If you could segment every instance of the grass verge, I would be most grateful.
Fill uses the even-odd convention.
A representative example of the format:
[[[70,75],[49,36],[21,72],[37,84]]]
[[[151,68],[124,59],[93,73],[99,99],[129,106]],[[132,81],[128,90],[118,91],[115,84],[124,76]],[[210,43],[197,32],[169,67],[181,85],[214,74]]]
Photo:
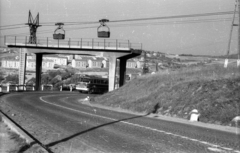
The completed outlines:
[[[175,71],[163,71],[153,75],[145,75],[133,80],[122,87],[116,90],[95,98],[94,102],[113,107],[118,107],[136,112],[143,112],[148,113],[150,112],[164,115],[178,117],[187,119],[189,116],[189,112],[193,109],[198,109],[201,115],[199,121],[217,124],[230,125],[231,120],[236,116],[240,114],[240,69],[231,65],[227,68],[223,68],[223,65],[209,65],[207,66],[203,66],[187,68],[182,68]]]

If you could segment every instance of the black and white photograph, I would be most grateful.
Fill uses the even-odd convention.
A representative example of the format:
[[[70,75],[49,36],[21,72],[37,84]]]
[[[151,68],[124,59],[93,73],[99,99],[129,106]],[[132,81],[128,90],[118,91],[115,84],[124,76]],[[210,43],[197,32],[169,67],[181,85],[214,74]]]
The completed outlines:
[[[240,0],[70,0],[0,0],[0,153],[240,153]]]

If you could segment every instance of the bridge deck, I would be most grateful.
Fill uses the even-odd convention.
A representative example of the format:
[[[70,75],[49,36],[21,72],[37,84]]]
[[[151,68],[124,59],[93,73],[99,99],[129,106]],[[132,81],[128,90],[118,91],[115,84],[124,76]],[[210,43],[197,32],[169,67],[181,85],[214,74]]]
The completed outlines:
[[[128,51],[133,49],[136,50],[142,50],[142,44],[140,43],[130,43],[129,40],[108,39],[93,39],[95,38],[89,39],[84,38],[76,39],[61,40],[57,40],[50,38],[37,38],[36,42],[38,43],[34,44],[29,44],[28,41],[28,36],[5,36],[4,39],[5,44],[10,47],[18,47],[35,48],[56,49],[65,49],[74,50],[93,50],[118,51]]]

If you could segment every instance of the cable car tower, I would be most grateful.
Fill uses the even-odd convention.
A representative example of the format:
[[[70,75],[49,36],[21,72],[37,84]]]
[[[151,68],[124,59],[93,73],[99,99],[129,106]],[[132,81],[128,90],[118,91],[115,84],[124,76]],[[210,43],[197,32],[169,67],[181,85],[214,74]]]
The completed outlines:
[[[35,19],[34,20],[30,11],[29,12],[28,23],[25,24],[28,25],[29,25],[30,29],[30,33],[29,42],[27,43],[32,44],[36,44],[37,42],[36,34],[37,30],[38,27],[42,25],[39,25],[39,12]]]
[[[100,21],[99,19],[100,25],[97,30],[98,32],[98,37],[101,38],[109,38],[110,36],[110,29],[105,23],[105,22],[109,22],[109,20],[107,19],[101,19]]]

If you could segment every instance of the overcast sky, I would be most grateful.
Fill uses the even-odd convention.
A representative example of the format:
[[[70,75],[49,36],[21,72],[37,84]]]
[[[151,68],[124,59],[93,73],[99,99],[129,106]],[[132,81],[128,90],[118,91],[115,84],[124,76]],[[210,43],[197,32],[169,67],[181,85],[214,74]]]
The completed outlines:
[[[226,54],[227,46],[229,35],[232,15],[207,16],[203,17],[157,20],[147,20],[135,22],[112,22],[110,21],[145,18],[172,16],[210,13],[217,12],[225,12],[234,10],[235,0],[0,0],[0,26],[9,25],[22,24],[27,23],[29,10],[31,10],[34,19],[38,12],[40,16],[40,22],[43,26],[38,28],[37,37],[51,37],[56,27],[52,25],[57,22],[65,22],[66,38],[97,38],[97,31],[98,23],[92,24],[74,25],[69,25],[69,22],[98,22],[99,19],[106,18],[110,20],[108,25],[111,29],[111,39],[125,39],[131,42],[138,42],[143,43],[143,50],[156,51],[175,54],[220,55]],[[1,47],[3,44],[3,36],[25,33],[24,35],[29,34],[29,27],[23,27],[23,28],[0,30],[1,38]],[[237,53],[237,27],[234,26],[231,49],[231,53]],[[191,23],[193,19],[202,21],[197,23]],[[223,20],[213,21],[213,19],[227,19]],[[185,21],[181,24],[176,24],[180,21]],[[46,26],[47,22],[50,26]],[[140,22],[144,24],[139,25]],[[80,28],[87,27],[83,29]]]

